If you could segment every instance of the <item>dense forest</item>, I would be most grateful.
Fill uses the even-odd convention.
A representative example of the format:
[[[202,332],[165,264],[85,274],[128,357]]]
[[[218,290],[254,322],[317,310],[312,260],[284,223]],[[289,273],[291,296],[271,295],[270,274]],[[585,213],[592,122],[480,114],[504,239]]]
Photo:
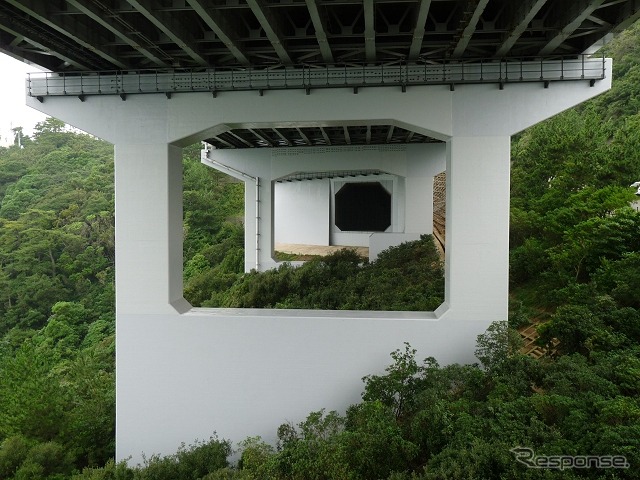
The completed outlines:
[[[478,365],[438,365],[436,358],[418,359],[410,345],[398,346],[386,371],[364,377],[362,401],[343,412],[314,411],[300,424],[282,424],[276,446],[255,437],[236,445],[217,437],[196,441],[168,457],[150,456],[137,468],[114,462],[114,341],[113,148],[109,145],[48,118],[18,145],[0,149],[0,479],[208,479],[327,479],[635,479],[640,465],[640,213],[630,205],[636,198],[629,184],[640,179],[640,24],[636,24],[607,47],[614,61],[614,87],[610,92],[519,134],[512,143],[511,272],[511,314],[508,325],[498,322],[477,339]],[[243,274],[242,185],[198,164],[199,144],[185,150],[184,170],[185,236],[185,295],[194,305],[337,308],[432,309],[442,294],[442,268],[429,237],[388,251],[376,262],[363,262],[349,251],[314,260],[298,269],[286,265],[268,274]],[[622,462],[608,468],[527,468],[525,448],[544,460],[554,456],[589,455]],[[517,327],[537,323],[541,346],[550,347],[538,360],[519,353]],[[238,465],[228,463],[233,449],[241,454]]]

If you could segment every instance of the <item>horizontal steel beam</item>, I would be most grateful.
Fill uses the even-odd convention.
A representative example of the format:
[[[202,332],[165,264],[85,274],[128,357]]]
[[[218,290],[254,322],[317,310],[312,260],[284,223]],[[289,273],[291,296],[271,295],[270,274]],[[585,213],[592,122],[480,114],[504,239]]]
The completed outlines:
[[[403,89],[412,85],[453,85],[475,83],[491,83],[500,84],[520,82],[544,82],[547,87],[549,82],[575,80],[588,80],[592,82],[605,78],[605,59],[585,56],[575,56],[567,59],[526,61],[511,59],[473,63],[451,62],[439,64],[384,66],[327,66],[323,68],[300,66],[281,67],[277,69],[231,69],[181,70],[177,71],[157,70],[126,72],[33,73],[28,76],[27,94],[34,97],[65,95],[124,95],[144,93],[211,92],[228,91],[304,89],[309,92],[313,89],[328,88],[354,88],[386,86],[397,86]]]

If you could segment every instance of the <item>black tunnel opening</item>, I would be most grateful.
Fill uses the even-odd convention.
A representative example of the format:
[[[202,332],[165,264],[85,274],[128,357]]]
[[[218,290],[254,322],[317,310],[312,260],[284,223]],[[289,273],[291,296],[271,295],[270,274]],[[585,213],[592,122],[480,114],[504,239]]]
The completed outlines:
[[[361,183],[346,183],[335,195],[335,225],[342,231],[384,232],[391,224],[391,194],[378,182],[363,182]]]

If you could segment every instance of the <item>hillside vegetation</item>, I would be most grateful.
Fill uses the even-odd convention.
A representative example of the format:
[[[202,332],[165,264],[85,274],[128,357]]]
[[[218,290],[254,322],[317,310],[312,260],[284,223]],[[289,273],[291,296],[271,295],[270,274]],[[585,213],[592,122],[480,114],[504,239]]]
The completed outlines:
[[[304,421],[279,427],[277,445],[268,445],[255,436],[236,446],[215,437],[186,446],[170,457],[151,456],[137,469],[113,462],[114,408],[113,215],[112,147],[89,136],[68,132],[54,119],[42,123],[20,149],[17,145],[0,151],[0,479],[207,479],[346,480],[509,479],[636,479],[640,466],[640,213],[628,205],[636,198],[629,184],[640,179],[640,25],[633,26],[607,48],[615,60],[615,86],[610,92],[524,132],[513,138],[511,236],[511,327],[540,321],[541,344],[559,343],[538,361],[518,353],[518,335],[499,322],[477,340],[479,365],[439,365],[435,359],[418,359],[410,345],[398,346],[386,371],[364,377],[362,401],[342,412],[312,411]],[[442,291],[429,239],[388,251],[379,264],[362,265],[347,252],[309,263],[304,269],[285,268],[265,274],[242,274],[242,186],[198,165],[198,145],[185,151],[185,290],[192,303],[207,305],[246,305],[336,308],[372,308],[363,295],[370,288],[381,309],[403,308],[398,299],[406,299],[411,308],[427,308]],[[515,458],[529,458],[526,449],[537,457],[585,455],[621,460],[620,468],[531,469]],[[407,284],[397,277],[427,272],[430,265],[435,274]],[[227,461],[233,448],[241,451],[241,463],[231,467]],[[380,272],[379,286],[365,282]],[[385,295],[391,285],[399,287],[395,295]]]
[[[204,288],[196,280],[189,283],[184,292],[192,302],[211,307],[262,308],[292,308],[325,309],[432,311],[442,303],[444,296],[444,281],[443,266],[431,236],[424,236],[419,240],[393,247],[381,253],[378,259],[370,263],[362,258],[353,250],[345,249],[323,257],[313,258],[297,268],[285,262],[277,269],[261,273],[253,271],[245,275],[228,276],[234,281],[224,285],[225,290],[215,289],[220,284],[213,283]],[[205,272],[200,278],[218,278],[214,269]]]
[[[0,479],[63,478],[74,469],[87,465],[104,464],[114,453],[114,284],[113,193],[113,150],[110,145],[87,136],[65,132],[61,122],[50,119],[38,125],[32,139],[23,138],[24,148],[12,147],[0,151]]]

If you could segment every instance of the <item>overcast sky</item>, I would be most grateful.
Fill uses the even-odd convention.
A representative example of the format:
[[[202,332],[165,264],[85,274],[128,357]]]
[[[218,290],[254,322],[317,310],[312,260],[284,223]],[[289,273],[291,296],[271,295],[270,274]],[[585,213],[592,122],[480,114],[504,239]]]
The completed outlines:
[[[0,145],[5,145],[7,141],[11,141],[11,128],[21,126],[26,134],[31,135],[35,124],[46,119],[45,115],[25,105],[25,81],[27,73],[36,72],[37,68],[14,59],[0,52]]]

